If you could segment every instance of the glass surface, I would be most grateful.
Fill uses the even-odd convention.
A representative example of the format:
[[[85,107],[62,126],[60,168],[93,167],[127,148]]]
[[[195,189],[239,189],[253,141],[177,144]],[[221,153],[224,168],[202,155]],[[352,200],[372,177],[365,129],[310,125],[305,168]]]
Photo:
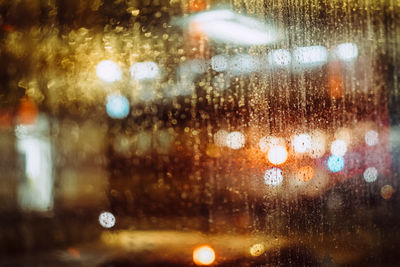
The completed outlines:
[[[398,1],[328,0],[219,1],[209,0],[27,0],[0,1],[0,224],[0,266],[395,266],[399,266],[400,226],[399,182],[400,164],[400,5]]]

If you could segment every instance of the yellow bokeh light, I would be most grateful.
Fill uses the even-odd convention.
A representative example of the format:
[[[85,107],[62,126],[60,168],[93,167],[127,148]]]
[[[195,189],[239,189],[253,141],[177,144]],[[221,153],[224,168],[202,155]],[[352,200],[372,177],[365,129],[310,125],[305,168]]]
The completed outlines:
[[[196,265],[211,265],[215,260],[215,253],[212,247],[211,247],[207,245],[203,245],[194,249],[193,254],[193,260]]]
[[[384,185],[381,189],[381,194],[382,198],[384,198],[386,200],[390,199],[392,196],[394,192],[394,190],[392,186],[390,185]]]
[[[288,155],[288,153],[285,147],[283,146],[278,145],[276,146],[272,146],[269,151],[267,156],[269,161],[273,164],[276,165],[282,164],[282,163],[286,162]]]
[[[264,245],[260,243],[255,243],[257,244],[252,245],[249,250],[251,255],[254,256],[258,256],[262,255],[265,251],[265,247]]]

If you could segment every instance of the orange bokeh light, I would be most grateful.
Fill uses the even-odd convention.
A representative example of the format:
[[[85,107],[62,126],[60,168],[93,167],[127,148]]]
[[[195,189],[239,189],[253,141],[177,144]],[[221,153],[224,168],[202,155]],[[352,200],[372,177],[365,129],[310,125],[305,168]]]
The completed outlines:
[[[27,97],[25,97],[21,99],[20,104],[18,111],[18,122],[21,124],[34,124],[38,115],[38,109],[36,105],[32,100]]]
[[[299,170],[297,172],[297,176],[299,180],[306,182],[310,181],[313,178],[314,174],[314,169],[310,166],[306,166],[299,168]]]
[[[198,12],[199,11],[205,10],[207,8],[207,4],[205,0],[190,0],[189,3],[189,10],[192,11]]]

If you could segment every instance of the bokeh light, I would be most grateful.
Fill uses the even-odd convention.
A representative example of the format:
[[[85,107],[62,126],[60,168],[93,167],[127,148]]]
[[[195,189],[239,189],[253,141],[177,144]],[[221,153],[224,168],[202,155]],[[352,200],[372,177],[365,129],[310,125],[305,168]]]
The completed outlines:
[[[280,168],[274,167],[270,169],[269,169],[265,172],[264,179],[265,183],[268,185],[277,186],[281,184],[283,180],[282,170]]]
[[[306,182],[310,181],[313,178],[314,174],[314,169],[310,166],[305,166],[300,168],[299,168],[297,172],[297,176],[299,180]]]
[[[132,77],[137,80],[153,79],[157,77],[159,74],[159,69],[158,65],[154,62],[149,61],[147,62],[141,62],[135,63],[132,67],[131,65],[130,72]]]
[[[374,167],[369,167],[364,171],[363,176],[365,181],[369,183],[376,181],[378,177],[378,172],[376,168]]]
[[[268,152],[268,159],[272,164],[277,165],[281,164],[287,161],[288,153],[285,147],[280,145],[274,145],[276,146],[271,146],[271,147]]]
[[[262,255],[265,251],[265,246],[261,243],[255,243],[257,244],[253,244],[250,248],[249,251],[251,255],[256,257]]]
[[[306,134],[299,134],[301,135],[296,135],[293,140],[293,147],[296,153],[304,153],[308,151],[311,147],[311,139],[310,135]]]
[[[282,138],[270,137],[262,137],[259,142],[259,147],[261,151],[265,153],[273,146],[279,145],[283,145],[284,144],[284,140]]]
[[[368,146],[373,146],[378,144],[379,140],[379,136],[377,132],[373,130],[369,130],[365,135],[365,141]]]
[[[117,64],[110,60],[103,60],[97,65],[96,72],[97,76],[101,79],[106,82],[114,82],[120,80],[122,77],[122,72],[120,68]]]
[[[356,44],[352,43],[341,43],[343,44],[339,44],[337,47],[336,53],[339,58],[340,59],[344,61],[350,61],[358,57],[358,48]]]
[[[390,185],[384,185],[381,189],[381,194],[382,198],[386,199],[387,200],[391,198],[394,192],[394,190],[392,186]]]
[[[228,66],[228,61],[226,56],[222,55],[216,55],[211,58],[211,68],[216,71],[221,72],[226,70]]]
[[[268,60],[269,64],[274,66],[281,67],[288,66],[291,62],[291,54],[288,50],[282,49],[278,49],[276,50],[272,50],[268,55]]]
[[[326,48],[322,46],[309,46],[305,47],[299,47],[295,49],[293,53],[293,57],[297,65],[302,65],[305,67],[314,67],[325,64],[327,62],[328,58],[328,52]]]
[[[229,71],[234,75],[241,75],[248,74],[252,72],[257,71],[259,66],[257,58],[247,54],[237,54],[230,59],[229,64]]]
[[[336,156],[341,157],[345,155],[347,151],[347,145],[345,141],[343,140],[335,140],[331,145],[331,151],[332,155]]]
[[[328,158],[327,165],[330,171],[334,172],[338,172],[342,170],[344,167],[344,158],[340,156],[332,155]]]
[[[211,82],[213,87],[218,91],[223,91],[230,87],[230,78],[226,75],[223,74],[225,73],[220,73],[220,74],[214,77]]]
[[[241,132],[235,131],[230,133],[226,136],[226,146],[232,149],[239,149],[243,147],[245,143],[245,137]]]
[[[107,228],[112,228],[115,224],[116,220],[114,215],[110,212],[102,212],[99,216],[99,222],[102,227]]]
[[[39,113],[39,111],[34,101],[31,99],[27,97],[23,97],[20,101],[20,105],[19,106],[17,116],[19,125],[20,124],[31,124],[35,123]]]
[[[108,96],[107,97],[106,110],[108,115],[112,118],[115,119],[121,119],[127,117],[129,113],[130,108],[129,107],[129,102],[127,98],[125,96],[117,94],[112,94]]]
[[[219,130],[213,135],[214,143],[218,146],[222,147],[226,146],[226,138],[228,134],[228,132],[224,130]]]
[[[201,246],[194,249],[193,254],[193,260],[196,265],[211,265],[215,260],[216,256],[214,251],[213,248],[207,245],[203,245],[205,246]]]

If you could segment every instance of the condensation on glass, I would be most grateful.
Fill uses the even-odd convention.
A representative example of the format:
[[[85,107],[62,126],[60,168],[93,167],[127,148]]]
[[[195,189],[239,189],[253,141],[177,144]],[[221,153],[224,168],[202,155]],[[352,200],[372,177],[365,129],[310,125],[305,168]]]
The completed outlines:
[[[396,253],[400,241],[399,230],[400,108],[399,102],[400,46],[400,4],[395,1],[328,0],[282,1],[147,0],[143,1],[80,0],[18,1],[0,1],[0,80],[0,200],[0,265],[88,266],[397,266],[400,262]]]

